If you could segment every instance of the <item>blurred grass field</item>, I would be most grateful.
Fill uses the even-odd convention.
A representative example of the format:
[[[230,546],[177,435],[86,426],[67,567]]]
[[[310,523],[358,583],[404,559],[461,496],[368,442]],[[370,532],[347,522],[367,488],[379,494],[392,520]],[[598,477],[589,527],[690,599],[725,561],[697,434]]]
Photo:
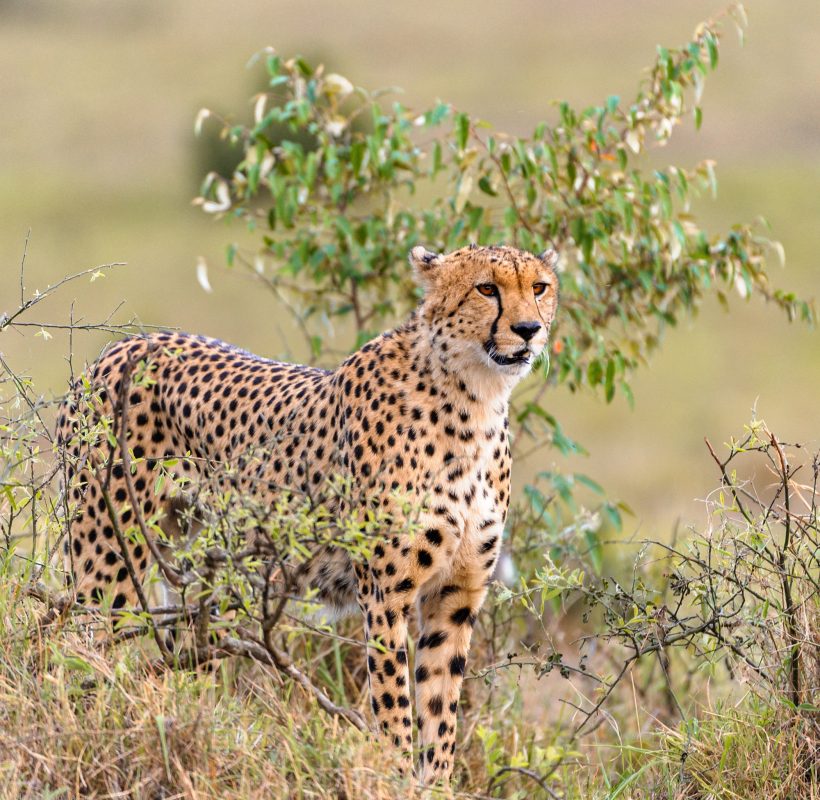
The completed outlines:
[[[271,298],[223,267],[225,245],[244,236],[239,228],[210,220],[190,204],[206,168],[192,126],[199,106],[244,113],[257,81],[244,67],[249,56],[270,43],[283,53],[301,52],[367,87],[400,86],[410,106],[445,99],[505,130],[523,132],[554,113],[549,101],[560,98],[586,106],[614,92],[628,98],[658,45],[684,43],[697,22],[721,9],[720,2],[613,1],[414,4],[292,2],[224,4],[215,2],[4,2],[0,3],[0,96],[5,122],[0,140],[0,313],[15,307],[19,296],[19,264],[30,228],[25,281],[30,291],[94,264],[124,260],[129,266],[40,307],[48,321],[68,318],[68,303],[76,293],[75,315],[97,320],[124,299],[121,315],[220,337],[267,356],[288,354],[291,333]],[[697,502],[715,483],[703,436],[718,444],[748,419],[753,405],[783,437],[816,444],[816,398],[820,383],[817,333],[787,322],[759,303],[746,304],[737,297],[730,316],[710,302],[696,319],[667,334],[664,349],[635,380],[635,406],[556,391],[549,406],[569,432],[591,451],[580,467],[636,510],[633,528],[662,537],[677,523],[699,519]],[[813,297],[818,285],[814,254],[820,251],[817,193],[820,177],[819,15],[813,2],[747,2],[750,24],[743,49],[729,30],[720,68],[707,82],[702,132],[682,130],[658,160],[690,165],[705,157],[718,161],[719,198],[701,201],[698,210],[710,230],[763,214],[786,249],[787,270],[771,266],[777,284]],[[61,349],[39,338],[6,333],[0,350],[16,369],[33,374],[42,390],[62,391],[66,372]],[[92,359],[104,342],[97,336],[75,340],[77,359]],[[214,292],[206,295],[194,278],[197,257],[206,257]],[[537,465],[519,463],[519,476]]]

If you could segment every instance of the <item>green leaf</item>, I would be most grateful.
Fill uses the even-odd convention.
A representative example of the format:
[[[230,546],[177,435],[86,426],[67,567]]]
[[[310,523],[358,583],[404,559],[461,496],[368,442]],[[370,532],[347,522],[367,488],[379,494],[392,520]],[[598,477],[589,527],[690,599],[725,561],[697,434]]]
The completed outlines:
[[[591,387],[597,386],[601,382],[603,375],[603,369],[600,361],[596,359],[589,363],[587,370],[587,381]]]
[[[622,530],[623,524],[620,512],[617,506],[611,503],[605,503],[602,507],[602,511],[616,530],[618,531]]]
[[[525,485],[523,491],[530,501],[535,511],[539,516],[543,516],[545,509],[544,496],[535,486],[529,485]]]
[[[233,266],[238,247],[235,243],[232,243],[227,246],[226,254],[226,258],[228,266]]]
[[[602,495],[604,494],[604,490],[602,486],[584,474],[576,473],[574,477],[576,481],[588,487],[597,494]]]
[[[303,77],[310,77],[313,73],[313,69],[305,59],[299,56],[296,61],[297,66]]]
[[[622,380],[620,384],[621,390],[624,395],[631,410],[634,410],[634,396],[630,386],[625,380]]]
[[[716,38],[710,34],[706,38],[706,44],[708,49],[710,66],[713,71],[718,65],[718,48]]]
[[[433,162],[432,175],[435,177],[442,168],[442,150],[440,142],[435,142],[433,150]]]
[[[493,189],[487,177],[482,175],[478,182],[479,189],[486,194],[495,197],[497,196],[497,192]]]
[[[456,117],[455,121],[456,129],[456,143],[459,150],[461,151],[465,150],[467,144],[469,133],[469,117],[463,113],[459,113]]]
[[[603,561],[603,550],[598,536],[596,532],[589,530],[584,530],[584,536],[587,548],[587,553],[594,568],[596,573],[600,575],[602,571]]]
[[[607,363],[605,379],[605,394],[606,402],[610,403],[614,397],[615,389],[614,383],[615,373],[615,363],[614,359],[609,359]]]

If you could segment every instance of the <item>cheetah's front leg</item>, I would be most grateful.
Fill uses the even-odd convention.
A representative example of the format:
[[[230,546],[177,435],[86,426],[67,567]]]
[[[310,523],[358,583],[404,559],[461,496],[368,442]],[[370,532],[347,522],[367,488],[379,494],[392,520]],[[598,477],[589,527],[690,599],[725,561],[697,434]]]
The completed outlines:
[[[409,670],[407,654],[407,617],[415,597],[412,582],[391,581],[389,586],[380,583],[372,568],[358,566],[356,570],[358,581],[358,601],[364,617],[364,630],[367,647],[368,678],[373,711],[380,729],[391,737],[394,744],[405,752],[407,759],[407,772],[412,772],[412,723],[409,684]]]
[[[456,714],[474,622],[486,594],[486,587],[470,588],[459,581],[444,586],[429,595],[422,597],[420,603],[421,633],[416,652],[416,706],[418,718],[420,753],[419,772],[422,783],[429,784],[439,780],[448,781],[454,764]]]

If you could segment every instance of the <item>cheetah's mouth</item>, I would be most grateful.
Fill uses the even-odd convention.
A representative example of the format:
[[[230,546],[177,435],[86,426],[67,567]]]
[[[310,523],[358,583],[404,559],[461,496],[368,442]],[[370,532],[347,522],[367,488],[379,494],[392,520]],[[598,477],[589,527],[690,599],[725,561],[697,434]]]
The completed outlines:
[[[528,347],[517,352],[510,355],[505,355],[498,353],[495,347],[491,342],[487,342],[484,346],[485,351],[493,362],[500,366],[525,365],[530,363],[532,354]]]

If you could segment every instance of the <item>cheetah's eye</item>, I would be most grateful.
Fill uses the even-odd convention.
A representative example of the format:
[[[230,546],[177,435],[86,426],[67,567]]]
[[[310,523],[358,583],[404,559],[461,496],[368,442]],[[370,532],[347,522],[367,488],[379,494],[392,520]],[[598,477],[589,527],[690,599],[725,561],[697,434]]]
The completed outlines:
[[[484,296],[488,297],[497,296],[498,294],[498,289],[494,284],[490,283],[484,283],[476,286],[477,291]]]
[[[541,296],[546,290],[548,284],[544,282],[540,282],[533,284],[533,291],[535,296]]]

